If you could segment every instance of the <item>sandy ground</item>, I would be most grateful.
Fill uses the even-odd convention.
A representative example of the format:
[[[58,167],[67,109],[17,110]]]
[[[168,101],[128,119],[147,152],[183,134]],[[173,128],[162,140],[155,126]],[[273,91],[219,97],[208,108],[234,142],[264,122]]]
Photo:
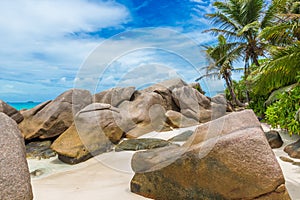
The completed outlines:
[[[281,133],[281,136],[284,143],[281,148],[275,149],[273,149],[274,152],[283,172],[286,182],[286,186],[292,199],[295,200],[300,200],[300,165],[294,165],[291,163],[282,161],[279,157],[282,156],[289,158],[288,154],[283,151],[284,147],[289,144],[294,142],[300,139],[300,136],[298,135],[291,136],[288,134]],[[270,130],[269,126],[265,124],[262,124],[262,128],[266,131]],[[291,159],[300,164],[300,159],[295,159],[293,158]]]
[[[84,199],[95,200],[129,200],[148,199],[134,194],[130,192],[130,181],[134,174],[131,169],[130,162],[133,152],[110,152],[96,157],[85,162],[72,166],[62,163],[56,158],[41,160],[28,160],[30,171],[34,171],[36,169],[41,169],[45,172],[42,176],[32,179],[33,191],[35,200],[80,200]],[[286,185],[292,199],[296,200],[300,199],[300,166],[294,165],[292,163],[284,162],[278,158],[281,156],[289,157],[284,151],[283,153],[283,148],[273,150],[283,171],[286,181]],[[143,136],[144,138],[151,137],[166,139],[168,139],[186,130],[194,130],[195,126],[190,128],[180,129],[163,133],[157,133],[153,132]],[[287,135],[282,135],[285,144],[283,146],[297,139],[298,138],[291,138]],[[300,159],[292,159],[296,162],[300,162]],[[263,124],[264,130],[269,128]]]

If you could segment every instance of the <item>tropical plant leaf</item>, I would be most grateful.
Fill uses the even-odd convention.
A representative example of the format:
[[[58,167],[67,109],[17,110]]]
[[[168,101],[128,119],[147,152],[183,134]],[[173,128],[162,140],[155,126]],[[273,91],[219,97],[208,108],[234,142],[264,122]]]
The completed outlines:
[[[299,72],[300,64],[300,42],[296,42],[294,45],[272,52],[272,57],[269,61],[264,63],[261,68],[256,71],[256,75],[253,77],[254,83],[254,91],[261,94],[268,93],[272,92],[274,90],[292,83],[295,83],[297,80],[297,72]]]

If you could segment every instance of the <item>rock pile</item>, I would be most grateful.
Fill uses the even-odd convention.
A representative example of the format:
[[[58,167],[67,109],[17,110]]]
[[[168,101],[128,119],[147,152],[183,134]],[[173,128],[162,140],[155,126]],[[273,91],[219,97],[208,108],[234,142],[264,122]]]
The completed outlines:
[[[180,79],[173,79],[156,84],[142,90],[137,91],[134,87],[120,88],[115,88],[98,93],[92,96],[88,91],[76,89],[70,90],[65,92],[52,101],[45,102],[32,109],[23,112],[24,120],[18,125],[21,131],[26,140],[30,141],[34,139],[49,139],[54,141],[51,147],[59,156],[62,161],[74,164],[85,160],[95,155],[112,150],[114,146],[124,138],[136,138],[152,131],[167,131],[176,128],[192,126],[215,119],[226,114],[227,101],[221,94],[213,101]]]
[[[189,85],[180,79],[172,79],[151,86],[142,90],[137,90],[133,87],[119,88],[114,88],[92,95],[87,90],[75,89],[68,90],[60,95],[54,100],[45,102],[31,109],[22,112],[23,116],[17,111],[13,110],[2,102],[3,112],[7,113],[19,123],[19,127],[26,141],[30,142],[47,140],[52,142],[51,148],[56,152],[61,160],[68,163],[76,163],[81,162],[95,155],[112,150],[114,146],[124,138],[136,138],[152,131],[166,131],[178,128],[192,126],[218,118],[226,114],[227,102],[224,96],[220,95],[211,99],[203,95],[200,91],[202,91],[198,84],[191,84]],[[49,150],[45,151],[47,155],[43,155],[44,149],[42,153],[33,152],[29,156],[45,157],[53,155]]]
[[[254,113],[249,110],[231,114],[199,126],[187,142],[182,147],[168,147],[136,153],[133,157],[132,162],[132,168],[136,173],[131,182],[131,191],[146,197],[156,199],[251,199],[261,199],[284,200],[290,199],[289,195],[285,187],[285,181],[281,169]]]

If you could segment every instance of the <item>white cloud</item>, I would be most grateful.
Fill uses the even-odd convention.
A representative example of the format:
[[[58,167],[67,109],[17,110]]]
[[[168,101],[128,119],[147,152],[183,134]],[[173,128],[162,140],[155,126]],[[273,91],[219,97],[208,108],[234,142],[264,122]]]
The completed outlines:
[[[61,92],[72,87],[81,87],[93,90],[99,80],[99,75],[104,68],[103,65],[113,61],[115,67],[109,67],[110,74],[101,78],[106,88],[119,84],[121,79],[126,83],[135,81],[137,85],[142,85],[145,80],[141,76],[145,76],[146,70],[138,70],[146,66],[163,66],[172,70],[161,70],[161,68],[155,68],[147,72],[152,74],[147,81],[156,81],[163,78],[174,77],[178,74],[190,82],[197,76],[195,69],[188,67],[188,63],[183,62],[184,58],[197,68],[201,63],[201,55],[198,44],[213,39],[207,34],[203,34],[198,31],[192,32],[182,35],[183,28],[171,27],[178,32],[164,31],[157,29],[144,29],[122,34],[109,40],[89,35],[85,32],[96,31],[106,28],[120,28],[132,18],[126,7],[111,1],[106,1],[95,3],[88,0],[67,0],[61,1],[45,0],[41,1],[37,0],[0,1],[0,44],[0,82],[15,86],[14,88],[0,87],[0,99],[17,98],[16,94],[21,94],[27,98],[39,94],[42,100],[52,95],[52,99]],[[166,50],[169,56],[146,51],[153,47],[157,50]],[[138,78],[133,77],[129,80],[123,80],[130,73],[139,76]],[[85,66],[90,65],[88,69],[79,69],[81,65]],[[191,37],[194,41],[190,40],[186,36]]]
[[[100,44],[90,55],[86,60],[77,76],[75,86],[87,88],[92,91],[106,89],[117,86],[140,86],[176,77],[179,77],[187,81],[191,82],[201,75],[197,69],[205,64],[206,60],[198,44],[193,40],[181,33],[173,30],[167,29],[154,28],[150,29],[146,28],[129,31],[108,40]]]
[[[94,31],[102,28],[120,25],[120,22],[126,21],[128,16],[128,12],[125,7],[118,4],[108,3],[92,3],[88,1],[81,0],[69,1],[71,0],[63,1],[57,1],[45,0],[41,1],[35,0],[29,0],[25,1],[19,0],[14,1],[1,1],[0,6],[1,17],[0,22],[1,32],[4,31],[9,34],[13,34],[13,36],[19,36],[24,37],[23,34],[27,35],[28,33],[31,39],[33,35],[38,38],[45,39],[45,35],[48,38],[59,37],[63,34],[79,31]]]
[[[75,76],[80,65],[84,59],[103,39],[99,38],[85,37],[79,37],[77,38],[71,35],[77,33],[82,34],[85,32],[97,31],[103,28],[115,27],[119,27],[130,19],[129,11],[122,5],[112,2],[100,2],[96,3],[86,0],[73,0],[59,1],[45,0],[41,1],[37,0],[16,0],[14,1],[0,1],[0,11],[1,15],[0,22],[0,68],[3,73],[0,74],[0,79],[8,81],[13,85],[24,86],[23,93],[34,93],[35,84],[41,84],[45,87],[55,87],[57,83],[59,87],[71,88],[73,83],[67,78]],[[0,98],[7,98],[9,90],[0,88]],[[10,92],[15,93],[15,89]],[[3,96],[5,91],[6,96]]]

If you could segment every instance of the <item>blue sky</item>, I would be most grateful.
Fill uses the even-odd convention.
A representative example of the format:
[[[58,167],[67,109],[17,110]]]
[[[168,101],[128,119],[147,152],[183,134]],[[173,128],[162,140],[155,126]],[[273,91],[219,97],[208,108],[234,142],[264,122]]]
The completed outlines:
[[[41,1],[35,0],[20,0],[10,1],[0,1],[0,40],[1,44],[0,51],[0,99],[7,101],[43,101],[54,98],[67,89],[75,87],[81,87],[96,92],[112,87],[133,85],[139,88],[167,78],[180,77],[188,81],[193,81],[199,72],[195,69],[206,63],[198,45],[214,41],[214,37],[202,31],[210,26],[204,15],[213,12],[212,2],[201,0],[118,0],[114,1],[96,0],[69,0],[59,1],[45,0]],[[204,87],[220,90],[223,86],[222,82],[214,80],[207,80]]]

